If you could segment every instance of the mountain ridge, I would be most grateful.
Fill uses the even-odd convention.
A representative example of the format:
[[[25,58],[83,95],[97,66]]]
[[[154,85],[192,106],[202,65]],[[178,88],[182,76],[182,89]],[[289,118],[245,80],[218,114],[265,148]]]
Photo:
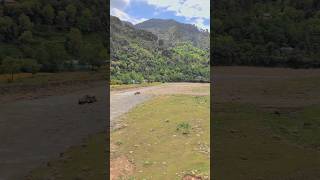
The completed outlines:
[[[177,82],[184,81],[191,81],[195,82],[204,81],[209,81],[209,51],[195,46],[189,41],[179,41],[169,44],[164,43],[164,40],[157,35],[147,30],[138,28],[120,20],[120,19],[111,15],[110,22],[111,68],[111,75],[112,83],[126,83],[126,84],[138,82],[149,81]]]
[[[165,45],[166,44],[170,46],[176,43],[189,41],[190,42],[195,46],[204,49],[208,50],[210,47],[210,35],[209,31],[199,30],[199,28],[192,24],[182,23],[172,19],[159,19],[153,18],[142,22],[135,25],[134,26],[139,29],[146,30],[155,34],[161,39],[165,41]]]

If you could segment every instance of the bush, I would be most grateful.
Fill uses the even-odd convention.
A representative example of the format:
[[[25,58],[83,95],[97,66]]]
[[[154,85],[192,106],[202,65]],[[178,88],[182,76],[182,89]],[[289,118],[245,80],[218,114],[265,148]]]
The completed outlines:
[[[178,123],[176,130],[182,133],[183,134],[189,134],[190,132],[191,127],[189,123],[184,122],[179,124]]]
[[[120,80],[112,79],[110,83],[112,85],[120,85],[124,83]]]
[[[40,68],[40,66],[37,62],[36,60],[32,59],[24,59],[22,62],[22,71],[27,72],[34,74],[37,74],[35,73],[39,72]]]
[[[11,79],[7,82],[10,82],[14,80],[14,74],[19,72],[21,71],[22,65],[21,60],[15,58],[9,57],[7,57],[2,61],[1,66],[2,72],[6,73],[11,74]]]

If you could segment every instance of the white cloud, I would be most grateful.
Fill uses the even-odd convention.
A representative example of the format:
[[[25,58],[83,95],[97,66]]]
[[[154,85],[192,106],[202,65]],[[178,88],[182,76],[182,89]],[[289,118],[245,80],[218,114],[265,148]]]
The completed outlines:
[[[162,10],[174,12],[176,16],[180,16],[185,18],[188,21],[193,24],[202,29],[208,29],[210,32],[210,28],[209,25],[205,25],[204,21],[210,19],[210,0],[135,0],[138,1],[142,1],[157,8]]]
[[[182,16],[188,19],[195,18],[202,18],[209,19],[210,17],[210,0],[137,0],[139,1],[143,1],[158,8],[162,8],[168,11],[173,11],[178,16]]]
[[[147,20],[148,19],[142,18],[135,18],[129,15],[123,11],[116,8],[111,8],[111,15],[115,16],[121,19],[121,20],[130,22],[134,24],[136,24]]]
[[[132,1],[141,1],[153,6],[159,10],[154,12],[155,17],[161,11],[169,11],[174,12],[176,16],[180,16],[184,18],[191,23],[202,29],[206,29],[210,30],[209,25],[205,25],[204,21],[210,19],[210,0],[111,0],[110,5],[111,3],[111,15],[119,17],[121,20],[128,21],[134,24],[137,24],[148,19],[143,18],[136,18],[131,16],[124,11],[129,6]]]
[[[198,18],[193,21],[191,23],[196,25],[198,28],[203,29],[208,29],[206,30],[210,31],[210,25],[207,25],[204,23],[205,19],[203,18]]]
[[[130,3],[130,0],[111,0],[110,3],[111,8],[122,9],[126,8]]]
[[[136,24],[144,21],[148,19],[142,18],[137,18],[133,17],[128,14],[124,12],[124,9],[130,5],[130,0],[111,0],[110,5],[110,14],[119,18],[124,21],[128,21],[134,24]]]

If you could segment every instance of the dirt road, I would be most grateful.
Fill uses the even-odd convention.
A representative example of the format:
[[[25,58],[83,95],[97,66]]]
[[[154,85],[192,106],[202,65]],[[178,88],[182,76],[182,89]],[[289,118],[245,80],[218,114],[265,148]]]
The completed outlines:
[[[62,95],[55,95],[47,97],[35,99],[27,99],[0,104],[0,180],[21,180],[29,171],[38,166],[47,162],[48,160],[57,158],[61,152],[64,152],[68,147],[81,144],[82,139],[86,138],[88,135],[98,133],[106,130],[107,126],[107,119],[106,83],[101,81],[90,88]],[[98,102],[90,104],[78,105],[78,99],[87,94],[91,94],[97,96]]]
[[[127,112],[135,106],[148,100],[154,96],[159,95],[179,94],[202,95],[209,95],[209,91],[199,92],[195,90],[203,87],[209,89],[209,83],[165,83],[167,84],[156,85],[158,86],[145,87],[119,91],[111,91],[110,100],[110,112],[111,128],[112,130],[119,127],[119,119],[118,117]],[[135,92],[139,92],[141,93],[135,96]]]

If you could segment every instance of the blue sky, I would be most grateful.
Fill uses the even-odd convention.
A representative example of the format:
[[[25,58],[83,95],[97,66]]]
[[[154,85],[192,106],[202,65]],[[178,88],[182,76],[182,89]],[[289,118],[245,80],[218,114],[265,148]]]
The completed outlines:
[[[202,29],[206,29],[210,30],[210,0],[111,0],[110,14],[119,17],[121,20],[128,21],[134,24],[153,18],[168,19],[173,19],[183,23],[194,24],[198,27]]]

